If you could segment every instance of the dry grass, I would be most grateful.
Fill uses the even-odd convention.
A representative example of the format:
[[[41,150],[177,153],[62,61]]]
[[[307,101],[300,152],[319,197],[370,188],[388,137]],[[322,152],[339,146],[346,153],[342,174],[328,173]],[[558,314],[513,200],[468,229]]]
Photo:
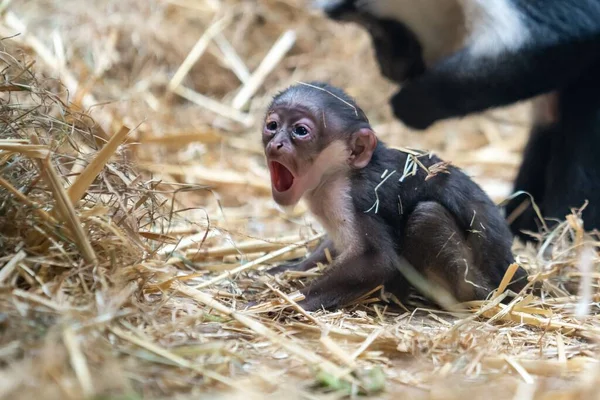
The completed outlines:
[[[544,234],[538,247],[514,245],[518,259],[543,286],[542,296],[505,293],[503,284],[489,301],[470,303],[468,313],[453,314],[434,309],[416,295],[405,305],[376,290],[340,311],[307,313],[295,304],[297,290],[320,270],[273,277],[263,271],[279,261],[300,257],[320,236],[319,229],[302,207],[291,216],[282,214],[272,202],[257,131],[264,108],[275,91],[299,80],[323,79],[344,87],[361,102],[379,134],[391,145],[430,149],[469,172],[498,202],[508,194],[528,128],[527,104],[436,125],[426,133],[411,132],[391,118],[386,99],[395,88],[378,75],[367,37],[356,28],[333,24],[305,11],[303,1],[160,0],[33,0],[1,4],[0,35],[14,38],[2,40],[0,100],[0,397],[13,399],[146,398],[266,398],[336,398],[364,393],[379,398],[489,398],[548,399],[595,398],[600,375],[598,367],[598,237],[584,232],[575,212],[553,231]],[[509,295],[509,305],[499,302]],[[247,309],[249,300],[259,304]]]

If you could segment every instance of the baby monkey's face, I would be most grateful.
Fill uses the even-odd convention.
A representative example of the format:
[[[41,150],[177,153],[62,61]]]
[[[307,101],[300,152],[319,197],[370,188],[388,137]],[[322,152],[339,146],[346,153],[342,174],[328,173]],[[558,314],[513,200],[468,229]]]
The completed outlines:
[[[271,109],[267,114],[264,122],[262,139],[270,172],[273,198],[280,206],[295,206],[305,193],[315,189],[323,180],[324,175],[339,167],[348,166],[348,160],[351,153],[345,141],[329,138],[325,129],[322,117],[317,117],[315,111],[298,104],[281,104]]]
[[[377,144],[377,140],[364,113],[344,92],[336,88],[321,84],[303,84],[290,87],[276,97],[265,117],[262,135],[262,140],[271,177],[272,194],[275,201],[282,206],[295,206],[306,192],[311,192],[320,196],[314,189],[321,188],[327,189],[329,183],[341,176],[347,177],[350,169],[364,168],[369,163]]]

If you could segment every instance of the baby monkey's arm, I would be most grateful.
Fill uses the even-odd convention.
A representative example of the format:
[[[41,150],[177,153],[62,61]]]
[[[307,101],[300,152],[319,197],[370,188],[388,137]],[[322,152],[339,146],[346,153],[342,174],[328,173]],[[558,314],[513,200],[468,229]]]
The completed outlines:
[[[317,279],[309,286],[300,291],[306,298],[299,303],[305,310],[312,311],[322,308],[341,307],[394,277],[397,273],[389,267],[393,264],[386,258],[393,255],[388,255],[374,251],[353,254],[350,250],[341,253],[331,266],[325,271],[324,275]]]
[[[306,271],[314,267],[319,263],[323,263],[327,262],[326,249],[330,252],[330,256],[334,259],[337,255],[337,251],[336,251],[332,240],[326,237],[315,250],[310,253],[308,257],[298,262],[285,263],[269,270],[269,274],[277,274],[286,271]]]

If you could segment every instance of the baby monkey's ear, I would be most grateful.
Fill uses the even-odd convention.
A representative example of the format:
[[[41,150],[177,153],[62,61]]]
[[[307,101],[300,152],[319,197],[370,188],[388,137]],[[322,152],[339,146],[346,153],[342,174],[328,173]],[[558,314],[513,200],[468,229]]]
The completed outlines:
[[[377,144],[377,138],[374,132],[369,128],[362,128],[353,134],[350,143],[351,154],[349,160],[350,165],[354,168],[364,168],[370,161]]]

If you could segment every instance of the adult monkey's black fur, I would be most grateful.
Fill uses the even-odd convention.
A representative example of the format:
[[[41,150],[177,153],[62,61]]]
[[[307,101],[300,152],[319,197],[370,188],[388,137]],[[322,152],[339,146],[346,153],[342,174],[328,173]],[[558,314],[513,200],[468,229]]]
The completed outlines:
[[[305,260],[296,264],[288,264],[271,271],[306,270],[325,260],[325,248],[330,248],[334,261],[322,276],[301,292],[307,297],[299,304],[308,310],[342,306],[382,284],[390,291],[399,296],[407,295],[406,273],[417,272],[449,293],[455,300],[464,301],[486,298],[500,283],[508,267],[514,260],[511,250],[512,236],[499,210],[479,186],[457,168],[451,166],[426,180],[429,173],[419,166],[415,175],[402,176],[410,154],[387,147],[377,139],[364,113],[350,97],[340,89],[321,83],[294,85],[275,97],[265,117],[262,139],[271,175],[273,197],[278,204],[291,207],[302,198],[306,200],[311,211],[327,230],[327,240]],[[525,271],[519,268],[509,289],[518,291],[526,284]],[[417,153],[418,161],[427,168],[439,163],[441,159],[429,154]],[[443,306],[450,306],[447,299],[432,297]]]
[[[521,167],[513,189],[530,193],[539,206],[544,217],[563,219],[567,213],[589,201],[583,215],[586,229],[600,228],[600,66],[600,0],[321,0],[321,5],[332,19],[358,22],[370,32],[381,72],[388,78],[404,85],[390,100],[395,116],[412,128],[423,129],[442,119],[458,117],[542,95],[537,101],[545,111],[537,114]],[[511,225],[512,232],[526,239],[521,230],[537,230],[539,222],[531,205]],[[521,212],[520,204],[528,197],[520,196],[506,205],[507,216]]]

